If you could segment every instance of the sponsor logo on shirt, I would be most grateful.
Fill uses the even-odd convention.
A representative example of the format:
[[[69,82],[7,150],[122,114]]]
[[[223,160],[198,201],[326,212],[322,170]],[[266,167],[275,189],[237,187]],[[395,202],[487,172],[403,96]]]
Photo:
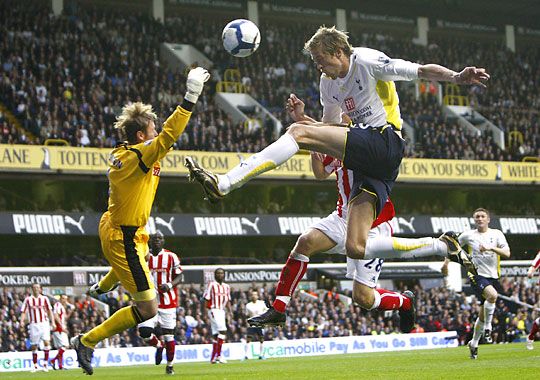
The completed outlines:
[[[353,98],[351,97],[349,97],[344,100],[344,102],[345,106],[347,110],[347,111],[351,111],[355,109],[355,103]]]

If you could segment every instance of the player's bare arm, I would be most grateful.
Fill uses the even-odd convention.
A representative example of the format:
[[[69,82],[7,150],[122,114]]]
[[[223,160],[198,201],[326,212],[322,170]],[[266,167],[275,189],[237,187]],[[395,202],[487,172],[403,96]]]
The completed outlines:
[[[286,107],[287,111],[291,117],[295,122],[306,121],[311,122],[315,122],[316,120],[309,116],[305,114],[305,103],[301,100],[294,94],[290,94],[290,96],[287,100]]]
[[[62,327],[62,322],[59,316],[60,315],[54,314],[51,312],[49,312],[51,318],[51,316],[54,317],[50,319],[52,323],[53,320],[57,325]]]
[[[26,313],[24,312],[22,312],[20,316],[20,324],[21,328],[25,328],[24,327],[26,324]]]
[[[457,84],[474,84],[479,85],[485,88],[486,86],[484,82],[489,81],[490,76],[484,68],[468,67],[464,68],[462,71],[458,72],[451,70],[443,66],[435,64],[428,64],[418,67],[418,78],[438,81],[451,82]]]
[[[177,275],[173,280],[173,281],[169,283],[165,283],[160,285],[160,292],[166,293],[167,292],[172,289],[176,286],[182,281],[182,277],[181,275]]]
[[[324,158],[324,155],[320,153],[315,152],[311,152],[311,162],[313,174],[314,174],[315,178],[319,180],[323,180],[327,178],[332,173],[328,173],[325,169],[323,162]]]

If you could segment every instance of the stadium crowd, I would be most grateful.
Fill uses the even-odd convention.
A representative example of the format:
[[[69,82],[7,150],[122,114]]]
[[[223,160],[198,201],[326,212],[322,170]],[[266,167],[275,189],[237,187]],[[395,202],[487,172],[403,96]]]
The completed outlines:
[[[315,297],[301,297],[297,293],[288,309],[289,317],[285,328],[267,328],[265,340],[277,340],[358,335],[374,335],[398,333],[399,320],[396,313],[388,312],[366,311],[353,304],[347,305],[334,289]],[[417,295],[418,303],[416,332],[430,332],[450,330],[456,331],[461,346],[471,338],[473,324],[481,308],[475,296],[468,296],[439,287],[423,290],[420,285],[415,285],[413,289]],[[179,287],[180,301],[174,339],[180,344],[194,344],[211,343],[210,324],[202,302],[202,292],[198,286],[187,284]],[[27,333],[20,327],[19,314],[26,293],[5,288],[0,288],[0,351],[28,351]],[[495,343],[505,343],[514,341],[525,335],[537,314],[518,307],[515,303],[499,300],[496,308],[493,326],[493,338]],[[94,300],[88,296],[70,298],[72,312],[67,323],[70,336],[89,329],[103,320],[105,314],[96,307]],[[228,342],[238,342],[245,338],[247,330],[246,304],[249,300],[249,291],[243,291],[233,288],[231,306],[227,312]],[[540,307],[540,289],[523,279],[503,278],[501,282],[505,295]],[[109,344],[114,347],[140,346],[144,344],[134,328],[112,338]],[[121,288],[102,296],[102,300],[109,305],[111,313],[130,302],[128,295]],[[273,290],[270,286],[265,285],[261,287],[252,287],[259,292],[261,299],[268,299]],[[350,297],[350,292],[344,291],[344,295]],[[406,290],[406,286],[400,285],[401,290]]]
[[[218,17],[179,16],[167,18],[165,25],[137,13],[128,15],[91,8],[77,2],[67,3],[62,17],[54,17],[47,3],[33,1],[21,2],[4,0],[0,16],[5,21],[0,28],[1,59],[0,90],[2,102],[19,121],[21,126],[0,120],[3,143],[42,143],[47,139],[63,139],[73,146],[88,147],[113,147],[120,139],[111,124],[125,102],[141,100],[152,104],[159,115],[166,117],[180,100],[179,94],[184,93],[185,73],[172,71],[159,59],[160,42],[192,42],[214,62],[211,81],[189,126],[176,145],[175,149],[248,152],[258,151],[277,137],[271,122],[265,122],[254,131],[235,123],[215,105],[214,98],[217,83],[223,79],[226,68],[239,68],[241,82],[249,93],[286,125],[290,123],[283,106],[288,93],[295,92],[306,102],[306,110],[319,119],[318,76],[309,58],[301,53],[304,40],[318,26],[314,24],[285,24],[261,22],[262,42],[257,54],[242,60],[233,59],[221,48],[221,29],[227,20]],[[538,117],[540,70],[536,64],[540,51],[537,47],[513,53],[492,42],[471,41],[464,45],[458,40],[432,37],[427,48],[413,44],[410,38],[352,32],[351,38],[354,45],[371,46],[394,56],[421,62],[443,62],[456,69],[468,63],[485,65],[493,78],[486,91],[474,85],[466,94],[468,101],[506,133],[514,132],[505,150],[501,150],[486,131],[477,136],[466,133],[454,121],[444,116],[430,89],[423,99],[416,100],[406,91],[401,89],[402,116],[413,128],[417,143],[408,145],[408,157],[504,160],[520,160],[523,156],[540,156],[540,130]]]

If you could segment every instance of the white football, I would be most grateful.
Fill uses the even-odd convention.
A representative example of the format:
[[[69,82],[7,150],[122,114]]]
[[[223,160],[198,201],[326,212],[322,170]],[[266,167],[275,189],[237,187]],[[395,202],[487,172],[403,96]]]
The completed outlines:
[[[239,19],[229,22],[224,29],[222,35],[223,45],[226,51],[236,57],[246,57],[252,54],[259,47],[260,41],[260,33],[258,27],[251,21],[243,19]]]

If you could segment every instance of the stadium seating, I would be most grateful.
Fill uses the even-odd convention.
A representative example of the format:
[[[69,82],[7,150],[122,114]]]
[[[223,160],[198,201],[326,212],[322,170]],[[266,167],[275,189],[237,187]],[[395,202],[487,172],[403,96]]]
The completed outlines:
[[[192,121],[176,145],[176,149],[251,152],[259,150],[275,138],[270,128],[263,128],[251,135],[243,125],[237,125],[215,106],[213,99],[216,85],[228,67],[239,68],[242,83],[249,93],[287,125],[290,121],[284,110],[284,99],[293,91],[306,101],[308,112],[316,118],[320,118],[320,106],[318,102],[318,76],[309,58],[301,52],[303,42],[318,25],[312,24],[293,25],[262,21],[263,41],[259,51],[248,59],[234,60],[224,52],[220,45],[219,34],[225,19],[191,16],[167,19],[164,25],[141,15],[124,15],[84,7],[82,3],[76,11],[66,6],[66,15],[58,18],[51,16],[47,2],[13,2],[2,10],[6,33],[2,33],[2,75],[0,79],[0,92],[3,102],[18,118],[23,126],[41,142],[49,138],[65,139],[72,146],[113,147],[120,138],[112,126],[115,116],[126,102],[140,100],[153,104],[159,115],[165,118],[184,93],[185,74],[173,72],[159,63],[159,43],[165,41],[193,43],[214,62],[213,77]],[[534,64],[539,56],[539,50],[534,48],[516,53],[507,52],[497,44],[473,41],[464,45],[456,39],[432,38],[428,48],[415,45],[408,39],[386,35],[363,34],[350,36],[354,45],[371,46],[394,56],[422,62],[439,62],[457,69],[469,64],[486,66],[493,78],[486,91],[474,86],[466,89],[469,101],[507,133],[507,150],[501,151],[490,136],[472,136],[462,131],[451,121],[441,116],[441,108],[437,103],[411,100],[405,91],[401,98],[403,118],[411,122],[418,143],[406,149],[409,157],[509,160],[520,160],[526,156],[538,156],[540,147],[538,108],[540,103],[538,66]],[[3,129],[2,143],[26,143],[32,139],[11,128],[7,134]]]

